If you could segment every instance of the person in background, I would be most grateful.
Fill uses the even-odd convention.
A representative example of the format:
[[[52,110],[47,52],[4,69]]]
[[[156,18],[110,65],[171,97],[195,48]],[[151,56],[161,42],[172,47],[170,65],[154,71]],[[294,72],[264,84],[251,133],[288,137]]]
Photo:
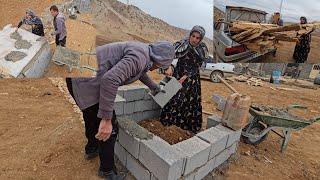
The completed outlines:
[[[283,20],[281,18],[281,14],[279,12],[275,12],[273,16],[272,17],[272,24],[275,24],[279,26],[283,26],[284,24]]]
[[[164,41],[160,41],[152,44],[148,44],[137,42],[122,42],[103,45],[96,48],[98,65],[99,65],[96,77],[90,78],[67,78],[66,81],[69,92],[74,99],[76,103],[82,111],[85,124],[85,134],[88,141],[85,147],[85,158],[89,160],[99,155],[100,161],[100,167],[98,171],[98,176],[111,180],[123,179],[123,176],[117,173],[114,162],[114,148],[118,132],[118,125],[114,108],[114,103],[119,86],[130,84],[138,80],[148,86],[153,95],[164,90],[147,75],[147,71],[152,71],[161,67],[168,67],[172,63],[174,56],[174,48],[170,42]]]
[[[44,36],[44,27],[42,22],[40,18],[37,16],[36,15],[33,10],[29,9],[26,10],[26,15],[19,23],[17,27],[20,28],[23,24],[30,25],[32,30],[32,33],[39,36]]]
[[[178,60],[176,67],[170,66],[165,73],[166,75],[175,77],[182,84],[182,88],[169,102],[162,110],[160,117],[160,120],[163,125],[175,125],[185,130],[189,130],[195,133],[201,130],[202,124],[202,116],[201,93],[201,89],[200,74],[199,69],[208,57],[208,49],[205,43],[202,42],[205,36],[205,29],[200,26],[194,26],[191,31],[188,37],[174,44],[176,52],[175,56]]]
[[[296,44],[293,56],[293,58],[295,61],[295,63],[303,63],[306,61],[307,61],[309,53],[311,48],[311,32],[301,35],[298,42]],[[301,17],[300,19],[300,23],[301,25],[309,23],[308,22],[306,17]]]
[[[50,7],[50,10],[51,14],[54,18],[53,23],[55,31],[50,34],[53,36],[55,36],[55,41],[57,46],[61,46],[65,47],[66,46],[67,32],[65,22],[65,18],[63,14],[58,10],[57,6],[54,5]]]

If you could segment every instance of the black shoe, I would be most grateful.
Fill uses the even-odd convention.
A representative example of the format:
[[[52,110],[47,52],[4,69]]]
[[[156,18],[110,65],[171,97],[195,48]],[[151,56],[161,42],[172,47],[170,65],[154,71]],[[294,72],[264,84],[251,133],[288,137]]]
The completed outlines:
[[[114,170],[108,172],[104,172],[100,170],[99,170],[97,174],[97,175],[105,180],[123,180],[125,179],[125,175],[124,173],[120,173],[118,174],[117,172],[113,171]]]
[[[84,158],[87,160],[91,160],[95,158],[99,155],[98,151],[94,151],[96,152],[89,153],[85,153]]]

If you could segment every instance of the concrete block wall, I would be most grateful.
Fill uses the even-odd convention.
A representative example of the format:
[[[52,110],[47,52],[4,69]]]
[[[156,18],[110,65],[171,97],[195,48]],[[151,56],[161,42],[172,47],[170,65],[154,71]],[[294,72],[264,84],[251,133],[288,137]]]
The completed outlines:
[[[143,114],[149,111],[153,111],[152,103],[149,102],[150,98],[146,98],[146,89],[139,87],[122,87],[117,100],[120,105],[116,107],[121,107],[121,102],[124,104],[132,102],[140,106],[134,109],[131,115],[125,112],[118,119],[120,128],[119,133],[119,137],[116,144],[115,153],[118,157],[123,165],[138,179],[144,179],[148,180],[152,179],[163,180],[189,179],[193,180],[202,179],[217,167],[226,161],[232,154],[236,153],[237,148],[240,137],[241,131],[234,131],[219,124],[197,134],[193,137],[177,144],[171,145],[159,137],[152,134],[137,124],[136,122],[145,118]],[[126,95],[138,93],[135,98],[131,97],[126,99]],[[160,114],[151,114],[151,118],[158,118]],[[138,114],[141,117],[133,117]],[[121,113],[121,110],[115,110]],[[142,91],[145,92],[143,97]],[[126,91],[134,91],[132,92],[124,92]],[[123,98],[119,97],[123,94]],[[144,103],[138,101],[146,101]],[[128,99],[131,101],[126,101]]]

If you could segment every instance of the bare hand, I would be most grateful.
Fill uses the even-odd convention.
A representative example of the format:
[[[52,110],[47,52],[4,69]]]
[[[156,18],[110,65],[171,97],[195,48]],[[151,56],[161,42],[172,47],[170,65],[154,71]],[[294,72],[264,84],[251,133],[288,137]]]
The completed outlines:
[[[168,66],[170,67],[165,71],[165,75],[168,76],[172,76],[173,75],[173,71],[172,66]]]
[[[113,129],[111,119],[102,119],[100,123],[98,132],[95,136],[98,140],[106,142],[104,141],[107,141],[109,139],[112,133],[112,127]]]
[[[185,75],[181,78],[180,77],[179,83],[182,84],[183,84],[183,82],[189,77]]]

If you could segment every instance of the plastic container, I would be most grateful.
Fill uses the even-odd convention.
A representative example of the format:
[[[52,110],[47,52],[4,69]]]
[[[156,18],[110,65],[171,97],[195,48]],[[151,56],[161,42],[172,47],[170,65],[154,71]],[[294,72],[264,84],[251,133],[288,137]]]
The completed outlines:
[[[280,84],[281,71],[273,71],[272,73],[273,81],[274,79],[274,84]]]
[[[251,99],[249,96],[241,95],[237,93],[235,93],[228,97],[225,109],[224,108],[222,119],[222,124],[234,130],[238,130],[243,128],[244,127],[248,124],[249,116],[249,109],[251,105]]]

